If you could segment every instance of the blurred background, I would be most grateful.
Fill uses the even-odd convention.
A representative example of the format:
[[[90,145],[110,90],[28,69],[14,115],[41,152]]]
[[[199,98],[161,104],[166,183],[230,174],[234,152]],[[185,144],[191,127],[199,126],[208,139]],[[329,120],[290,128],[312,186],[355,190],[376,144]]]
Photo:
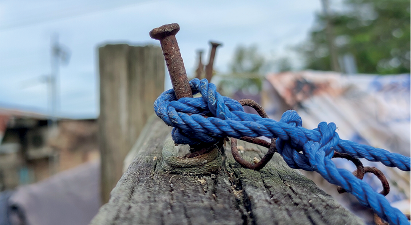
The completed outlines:
[[[410,0],[354,0],[224,1],[142,1],[120,0],[116,1],[44,0],[29,1],[21,0],[2,0],[0,4],[0,225],[13,224],[53,224],[53,217],[65,220],[59,212],[67,212],[68,218],[75,216],[78,221],[66,224],[88,224],[104,201],[100,200],[100,169],[99,133],[101,58],[99,63],[99,48],[107,44],[124,44],[142,46],[159,45],[158,41],[151,39],[148,34],[151,29],[170,23],[178,23],[181,28],[177,38],[189,79],[196,77],[205,78],[203,73],[198,74],[199,51],[203,51],[201,64],[207,64],[211,40],[222,44],[217,50],[212,71],[212,80],[222,94],[238,99],[251,98],[262,104],[271,118],[278,120],[286,109],[296,109],[302,117],[306,128],[314,129],[320,121],[335,122],[339,128],[340,137],[410,156]],[[405,213],[409,213],[409,174],[393,169],[380,168],[394,183],[388,200]],[[338,197],[335,187],[327,186],[321,179],[312,174],[304,174],[371,225],[373,216],[353,199]],[[172,88],[168,73],[164,68],[164,90]],[[341,167],[354,170],[348,161],[335,161]],[[371,176],[367,178],[376,190],[381,189],[378,182]]]

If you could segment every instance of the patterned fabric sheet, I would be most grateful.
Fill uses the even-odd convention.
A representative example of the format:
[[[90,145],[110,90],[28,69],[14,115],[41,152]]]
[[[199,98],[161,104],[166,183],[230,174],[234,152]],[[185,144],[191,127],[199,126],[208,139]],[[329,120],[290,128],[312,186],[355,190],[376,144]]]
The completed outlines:
[[[271,118],[279,120],[283,112],[288,109],[295,109],[302,118],[304,127],[311,129],[315,128],[321,121],[333,122],[338,126],[337,131],[341,138],[369,145],[405,155],[410,156],[410,74],[381,76],[375,75],[353,75],[349,76],[331,72],[304,71],[302,72],[288,72],[268,75],[263,85],[262,104]],[[390,182],[391,190],[387,198],[393,205],[405,213],[410,213],[410,178],[409,173],[393,168],[386,167],[380,163],[374,163],[362,159],[364,166],[374,166],[381,170]],[[364,179],[375,191],[382,191],[381,182],[374,176],[367,173]],[[333,159],[337,166],[353,172],[356,168],[352,163],[344,159]],[[338,195],[337,191],[331,191],[331,195]],[[325,182],[313,180],[319,185]],[[342,204],[349,208],[351,204]],[[335,196],[338,201],[342,196]]]

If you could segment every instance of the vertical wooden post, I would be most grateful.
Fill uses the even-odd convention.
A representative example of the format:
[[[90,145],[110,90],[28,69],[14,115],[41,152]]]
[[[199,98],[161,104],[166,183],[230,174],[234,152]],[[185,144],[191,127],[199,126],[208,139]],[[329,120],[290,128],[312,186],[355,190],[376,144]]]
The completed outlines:
[[[115,45],[106,45],[99,48],[100,97],[99,136],[99,147],[101,154],[101,185],[102,203],[109,201],[110,193],[122,175],[123,161],[129,151],[137,139],[146,121],[153,112],[153,102],[164,91],[164,83],[165,69],[163,55],[160,47],[154,46],[131,46],[124,44],[119,44]]]

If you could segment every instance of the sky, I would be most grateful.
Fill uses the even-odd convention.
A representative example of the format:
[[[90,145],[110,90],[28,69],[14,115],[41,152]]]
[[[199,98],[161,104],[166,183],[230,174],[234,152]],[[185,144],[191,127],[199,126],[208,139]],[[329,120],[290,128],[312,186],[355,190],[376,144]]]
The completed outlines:
[[[60,89],[60,115],[75,118],[96,118],[99,112],[98,65],[97,55],[98,47],[110,43],[126,43],[140,45],[152,44],[159,45],[158,41],[151,39],[148,34],[151,29],[170,23],[179,23],[180,29],[177,38],[188,75],[193,76],[196,66],[196,51],[202,48],[205,52],[204,57],[208,63],[209,41],[213,40],[224,44],[218,49],[214,67],[218,72],[227,72],[236,47],[241,44],[247,46],[255,44],[259,47],[260,52],[268,58],[290,56],[297,69],[300,64],[297,57],[290,52],[290,48],[306,40],[308,33],[313,26],[315,14],[322,11],[320,0],[258,1],[180,1],[143,1],[119,0],[115,1],[101,0],[62,0],[58,1],[46,0],[2,0],[0,4],[0,107],[22,108],[37,111],[48,112],[47,85],[39,78],[51,73],[51,36],[58,35],[59,43],[70,51],[70,59],[67,65],[61,65],[59,69]],[[166,78],[166,89],[171,88],[171,82]]]

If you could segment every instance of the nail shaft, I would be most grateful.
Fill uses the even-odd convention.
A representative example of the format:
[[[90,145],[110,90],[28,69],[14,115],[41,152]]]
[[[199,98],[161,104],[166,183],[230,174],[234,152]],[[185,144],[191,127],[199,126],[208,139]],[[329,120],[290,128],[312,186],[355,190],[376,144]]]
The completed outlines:
[[[198,53],[198,62],[199,60],[198,66],[196,70],[196,78],[200,79],[202,78],[202,74],[203,72],[204,66],[202,62],[202,55],[203,51],[200,50],[196,53]]]
[[[210,83],[213,75],[212,73],[213,71],[213,66],[215,58],[216,52],[217,47],[221,45],[220,43],[212,42],[210,40],[211,48],[211,49],[209,61],[208,65],[207,65],[205,70],[206,78]]]
[[[159,40],[162,48],[163,53],[170,76],[172,83],[177,99],[185,97],[192,97],[192,92],[188,80],[182,57],[180,51],[175,35],[179,31],[180,27],[176,22],[172,24],[168,24],[154,29],[149,33],[151,38]]]

